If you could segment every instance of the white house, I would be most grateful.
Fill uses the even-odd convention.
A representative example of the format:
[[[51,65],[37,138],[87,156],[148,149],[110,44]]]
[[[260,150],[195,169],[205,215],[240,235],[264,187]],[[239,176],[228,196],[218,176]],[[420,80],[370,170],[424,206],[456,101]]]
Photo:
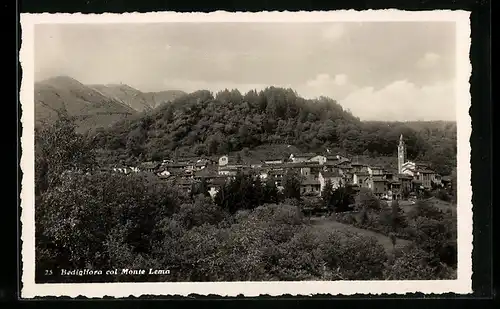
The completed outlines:
[[[357,173],[353,173],[353,184],[356,184],[362,186],[366,178],[368,178],[370,175],[368,173],[362,172],[355,172]]]
[[[306,153],[304,154],[291,154],[290,156],[290,160],[294,163],[304,162],[308,161],[312,158],[316,156],[316,154]]]
[[[238,170],[237,168],[228,166],[222,166],[224,167],[219,167],[218,171],[218,175],[225,176],[234,176],[237,174]]]
[[[309,167],[302,167],[301,169],[300,167],[300,172],[301,176],[308,177],[311,175],[311,168]]]
[[[166,169],[161,172],[157,174],[159,175],[157,176],[163,177],[167,177],[171,175],[171,173],[167,170]]]
[[[131,171],[129,168],[125,167],[116,167],[112,169],[114,173],[115,172],[127,174]]]
[[[313,162],[317,162],[321,165],[325,164],[327,160],[327,157],[320,155],[316,155],[318,156],[315,156],[309,159],[309,161]]]
[[[224,166],[228,165],[229,161],[229,157],[226,155],[219,157],[219,166]]]
[[[368,172],[371,176],[376,175],[383,175],[384,173],[384,171],[382,167],[373,166],[369,166],[367,169]]]

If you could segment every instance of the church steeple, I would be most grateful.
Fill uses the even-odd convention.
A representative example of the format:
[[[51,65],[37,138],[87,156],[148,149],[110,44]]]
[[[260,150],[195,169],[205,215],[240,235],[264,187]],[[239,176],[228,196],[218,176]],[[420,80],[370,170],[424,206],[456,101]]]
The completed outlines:
[[[406,161],[406,147],[404,141],[403,136],[401,133],[398,148],[398,173],[400,173],[401,175],[403,169],[403,165]]]

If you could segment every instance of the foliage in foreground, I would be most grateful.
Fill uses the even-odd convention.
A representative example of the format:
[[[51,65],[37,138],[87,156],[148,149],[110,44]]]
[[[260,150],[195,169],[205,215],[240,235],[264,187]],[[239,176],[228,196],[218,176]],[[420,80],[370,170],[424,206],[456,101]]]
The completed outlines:
[[[451,211],[445,212],[426,201],[420,200],[407,214],[400,208],[397,201],[392,201],[390,206],[380,202],[368,191],[362,190],[357,199],[358,213],[336,214],[336,220],[362,228],[390,236],[394,246],[398,238],[411,240],[412,244],[408,247],[396,252],[388,268],[387,277],[392,279],[405,280],[409,278],[420,279],[432,278],[449,279],[455,275],[454,270],[457,266],[457,232],[456,228],[457,218]]]

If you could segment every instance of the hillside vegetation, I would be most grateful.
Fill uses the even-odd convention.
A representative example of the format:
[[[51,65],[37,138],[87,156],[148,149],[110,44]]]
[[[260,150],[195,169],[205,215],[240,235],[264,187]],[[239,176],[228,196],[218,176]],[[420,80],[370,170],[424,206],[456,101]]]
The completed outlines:
[[[407,147],[409,160],[428,161],[440,174],[447,175],[456,164],[456,123],[420,122],[416,123],[390,122],[363,122],[349,112],[344,110],[335,100],[324,97],[312,100],[302,98],[292,89],[270,87],[258,92],[254,90],[242,95],[238,90],[226,90],[214,94],[203,89],[178,98],[170,103],[136,117],[119,121],[109,128],[94,131],[94,141],[107,162],[130,162],[144,160],[155,160],[184,155],[217,155],[238,152],[247,152],[258,147],[277,147],[281,149],[290,145],[301,151],[323,151],[327,149],[352,156],[361,156],[375,159],[385,157],[392,157],[396,154],[399,136],[403,134]],[[278,154],[286,156],[286,151],[279,151]]]

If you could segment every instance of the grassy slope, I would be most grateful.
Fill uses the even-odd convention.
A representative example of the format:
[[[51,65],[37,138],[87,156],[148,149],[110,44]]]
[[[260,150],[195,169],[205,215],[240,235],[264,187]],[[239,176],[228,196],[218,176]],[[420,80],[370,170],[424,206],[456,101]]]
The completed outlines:
[[[353,226],[335,221],[330,218],[312,218],[311,221],[314,227],[316,227],[318,232],[339,231],[351,232],[360,234],[364,236],[375,237],[388,253],[392,252],[393,248],[390,238],[382,234],[367,230],[358,228]],[[397,239],[396,248],[400,248],[405,246],[411,243],[410,241],[402,239]]]
[[[54,121],[58,117],[59,113],[64,113],[75,118],[80,131],[93,127],[110,125],[116,121],[136,113],[132,108],[120,102],[105,96],[101,93],[80,83],[72,78],[62,76],[49,79],[35,84],[35,119],[37,123],[41,123]]]
[[[457,206],[457,205],[452,203],[440,200],[434,197],[431,198],[427,200],[427,201],[438,208],[442,211],[444,212],[448,210],[449,209],[451,209],[452,213],[456,214]],[[402,209],[406,212],[409,212],[415,206],[406,201],[400,201],[399,204]]]
[[[152,102],[149,102],[143,93],[138,90],[131,87],[127,85],[90,85],[88,86],[98,91],[104,95],[110,98],[114,99],[123,103],[137,111],[142,112],[140,111],[151,109],[152,107]]]
[[[135,110],[140,112],[154,109],[162,104],[173,100],[187,93],[179,90],[171,90],[156,92],[142,92],[125,84],[111,84],[109,85],[91,85],[90,87],[98,91],[107,97],[112,98],[129,106]]]
[[[145,93],[126,85],[85,85],[74,79],[66,76],[59,76],[35,83],[35,119],[38,124],[54,122],[62,112],[75,118],[78,131],[83,132],[89,129],[101,127],[107,127],[123,119],[132,118],[140,112],[154,109],[162,104],[185,94],[184,92],[175,90]]]

